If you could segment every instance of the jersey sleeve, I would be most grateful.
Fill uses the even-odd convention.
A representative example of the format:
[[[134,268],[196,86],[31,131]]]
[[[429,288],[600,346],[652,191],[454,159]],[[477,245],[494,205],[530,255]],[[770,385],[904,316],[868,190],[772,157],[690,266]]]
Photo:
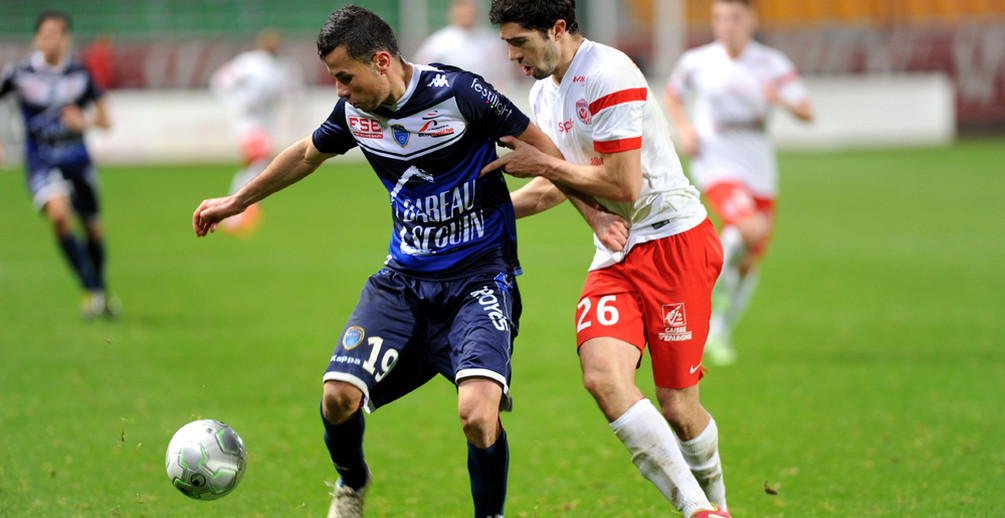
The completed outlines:
[[[649,89],[638,69],[630,70],[623,66],[597,68],[595,74],[587,79],[586,89],[588,115],[592,120],[592,135],[594,150],[599,153],[613,153],[638,149],[642,146],[644,107],[649,95]]]
[[[529,125],[530,119],[512,102],[479,76],[465,72],[458,72],[454,79],[453,91],[459,109],[471,127],[475,128],[488,139],[495,140],[508,135],[516,136],[524,132]]]
[[[85,68],[87,77],[87,86],[82,103],[87,104],[99,100],[105,95],[105,90],[95,79],[93,74]]]
[[[9,65],[0,70],[0,98],[13,90],[13,86],[14,66]]]
[[[772,80],[781,98],[788,103],[797,104],[804,102],[809,99],[809,93],[802,79],[791,60],[780,52],[776,52],[772,61],[773,63]]]
[[[312,135],[312,141],[316,149],[327,154],[343,154],[358,145],[346,123],[345,100],[341,98],[330,115]]]

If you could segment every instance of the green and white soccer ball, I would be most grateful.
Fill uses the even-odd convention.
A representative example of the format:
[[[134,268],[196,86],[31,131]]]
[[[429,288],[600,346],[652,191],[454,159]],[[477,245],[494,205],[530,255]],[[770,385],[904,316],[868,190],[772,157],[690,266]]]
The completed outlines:
[[[221,498],[236,488],[243,476],[246,467],[247,453],[241,437],[229,425],[217,420],[205,419],[191,422],[180,428],[169,442],[166,454],[166,471],[173,485],[184,494],[194,499],[211,500]]]

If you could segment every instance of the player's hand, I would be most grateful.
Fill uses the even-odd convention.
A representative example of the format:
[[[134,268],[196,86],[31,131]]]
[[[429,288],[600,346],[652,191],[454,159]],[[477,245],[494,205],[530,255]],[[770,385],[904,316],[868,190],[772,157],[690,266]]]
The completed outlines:
[[[590,217],[588,222],[593,230],[595,235],[606,248],[614,252],[619,252],[623,250],[627,243],[631,223],[620,215],[605,211],[599,211]]]
[[[762,85],[762,93],[766,102],[770,105],[774,104],[778,104],[781,102],[780,95],[776,86],[770,82],[764,82]]]
[[[499,169],[515,177],[524,178],[541,176],[552,158],[539,150],[535,147],[512,136],[505,136],[499,139],[511,151],[485,166],[480,172],[480,176]]]
[[[699,140],[696,132],[693,127],[679,128],[679,141],[677,146],[680,152],[689,157],[697,156],[699,149]]]
[[[238,206],[232,196],[228,197],[209,199],[203,201],[197,208],[193,214],[193,229],[196,236],[201,237],[215,231],[216,227],[222,220],[226,218],[242,212],[245,208]]]
[[[79,106],[72,104],[63,107],[61,113],[61,117],[64,123],[71,129],[78,132],[83,132],[86,128],[88,124],[83,111]]]

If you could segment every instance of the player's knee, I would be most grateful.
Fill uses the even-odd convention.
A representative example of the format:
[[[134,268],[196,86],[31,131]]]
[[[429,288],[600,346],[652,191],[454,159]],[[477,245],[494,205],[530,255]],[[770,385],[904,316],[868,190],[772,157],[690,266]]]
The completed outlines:
[[[766,215],[760,212],[756,212],[737,223],[737,227],[747,248],[754,249],[761,247],[769,235],[771,223]]]
[[[474,410],[460,412],[460,418],[464,434],[468,441],[477,447],[482,448],[486,448],[495,443],[498,435],[498,426],[499,420],[498,413],[484,409],[472,409]]]
[[[362,392],[356,387],[348,383],[340,381],[329,380],[325,382],[322,403],[322,411],[325,418],[330,422],[337,425],[345,421],[350,417],[359,409],[362,399]]]
[[[595,369],[584,369],[583,374],[583,384],[587,391],[598,401],[603,401],[607,399],[618,392],[620,383],[613,374],[605,370]]]
[[[480,448],[486,448],[496,441],[499,421],[498,402],[480,401],[461,402],[459,406],[459,416],[463,431],[468,441]]]

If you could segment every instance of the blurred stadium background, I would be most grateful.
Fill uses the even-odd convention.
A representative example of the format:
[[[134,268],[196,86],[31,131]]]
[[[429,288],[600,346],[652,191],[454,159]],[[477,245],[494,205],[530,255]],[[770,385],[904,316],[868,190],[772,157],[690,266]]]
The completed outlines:
[[[836,148],[937,144],[952,141],[957,135],[1005,133],[1005,0],[760,0],[755,4],[761,20],[760,39],[786,52],[806,78],[814,94],[819,113],[817,123],[806,129],[786,117],[777,117],[771,126],[782,148]],[[101,162],[160,162],[232,160],[237,157],[221,105],[207,93],[208,76],[223,62],[250,46],[255,32],[266,26],[276,27],[286,35],[282,53],[301,69],[308,91],[292,108],[281,132],[292,140],[311,130],[327,114],[335,99],[329,76],[315,54],[314,40],[328,13],[345,2],[238,0],[52,0],[40,3],[17,0],[0,0],[0,66],[9,64],[29,54],[35,16],[45,6],[64,10],[74,18],[76,49],[111,91],[109,102],[116,125],[112,131],[89,136]],[[616,46],[628,52],[646,73],[655,92],[661,96],[665,78],[682,50],[710,41],[709,0],[579,0],[582,32],[589,38]],[[356,2],[385,16],[399,35],[406,58],[413,54],[425,36],[444,25],[450,0],[363,0]],[[0,108],[0,138],[10,146],[18,146],[21,133],[10,98]],[[506,93],[519,103],[525,102],[529,81],[521,78]],[[11,152],[8,158],[19,161],[19,153]]]

